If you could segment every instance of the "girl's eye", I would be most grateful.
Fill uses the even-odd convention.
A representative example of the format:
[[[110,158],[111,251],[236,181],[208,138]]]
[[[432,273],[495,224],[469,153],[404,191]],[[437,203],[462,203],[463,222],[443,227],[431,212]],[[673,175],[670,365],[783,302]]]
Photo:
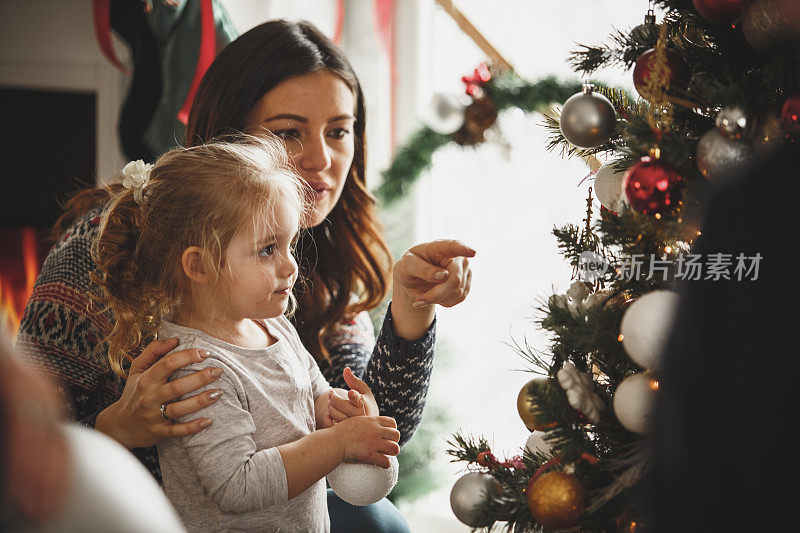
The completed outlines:
[[[295,140],[300,138],[300,132],[296,129],[282,129],[284,130],[279,130],[272,132],[277,136],[285,140]]]
[[[270,244],[261,249],[258,253],[260,257],[266,257],[264,258],[270,257],[274,254],[275,250],[275,244]]]
[[[328,132],[328,136],[337,139],[342,139],[351,133],[349,129],[345,128],[337,128]]]

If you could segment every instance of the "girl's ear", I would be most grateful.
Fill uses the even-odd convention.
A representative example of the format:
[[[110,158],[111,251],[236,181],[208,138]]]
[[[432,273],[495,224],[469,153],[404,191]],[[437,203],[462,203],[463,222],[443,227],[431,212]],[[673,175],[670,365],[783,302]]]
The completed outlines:
[[[196,246],[192,246],[184,250],[181,258],[182,268],[184,273],[191,281],[203,284],[208,283],[210,278],[204,267],[203,260],[203,250]]]

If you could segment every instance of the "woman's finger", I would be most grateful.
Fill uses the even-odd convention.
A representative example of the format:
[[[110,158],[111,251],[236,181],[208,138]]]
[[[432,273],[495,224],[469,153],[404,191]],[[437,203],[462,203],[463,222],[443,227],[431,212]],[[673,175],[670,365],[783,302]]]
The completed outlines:
[[[145,371],[150,368],[165,355],[178,346],[179,340],[177,337],[169,339],[152,341],[141,353],[141,354],[132,360],[131,366],[129,374],[137,374]]]
[[[146,379],[146,384],[153,384],[166,383],[168,378],[177,370],[191,364],[200,362],[206,359],[210,354],[207,350],[188,349],[170,353],[163,357],[148,370],[144,372],[143,379]]]
[[[195,413],[200,410],[211,405],[220,399],[223,394],[221,390],[209,390],[177,402],[166,404],[165,409],[168,418],[173,419],[177,419],[187,415]]]
[[[453,239],[441,239],[417,245],[411,248],[410,251],[422,257],[426,260],[433,263],[444,266],[452,259],[458,257],[475,257],[476,251],[461,241]]]
[[[167,383],[159,387],[157,397],[159,403],[167,403],[192,392],[215,381],[222,375],[223,371],[220,367],[211,366],[201,370]]]
[[[435,286],[426,292],[418,296],[417,302],[423,302],[427,304],[440,304],[452,299],[454,295],[460,295],[462,282],[464,281],[462,261],[455,259],[448,265],[451,274],[445,282]]]
[[[212,424],[212,420],[207,418],[200,418],[184,423],[165,423],[159,426],[158,427],[157,432],[160,438],[173,438],[186,436],[196,434],[210,426]]]
[[[409,251],[398,262],[395,268],[400,268],[402,275],[420,279],[430,283],[440,283],[446,279],[449,274],[448,270],[437,265],[427,261],[413,252]]]

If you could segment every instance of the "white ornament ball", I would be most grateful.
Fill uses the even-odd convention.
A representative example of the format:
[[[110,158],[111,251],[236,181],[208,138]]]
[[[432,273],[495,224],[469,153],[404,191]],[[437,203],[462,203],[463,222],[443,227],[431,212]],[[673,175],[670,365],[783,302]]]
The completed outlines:
[[[458,131],[464,123],[464,119],[466,106],[459,99],[456,95],[445,93],[436,93],[432,98],[429,104],[427,112],[423,119],[426,125],[432,130],[438,133],[448,135]]]
[[[450,497],[451,508],[457,519],[463,523],[471,527],[479,527],[482,525],[477,521],[476,512],[479,505],[484,501],[487,494],[497,492],[499,488],[498,482],[489,474],[477,472],[472,472],[461,477],[454,485],[451,490]]]
[[[672,325],[672,321],[679,301],[679,296],[674,292],[663,290],[655,290],[640,297],[630,305],[623,315],[621,324],[622,344],[629,357],[637,364],[646,369],[653,369],[658,367],[661,355]]]
[[[552,452],[552,447],[544,440],[545,432],[539,431],[533,431],[526,441],[525,447],[532,455],[541,454],[549,456]]]
[[[626,170],[618,171],[614,170],[610,164],[604,164],[597,172],[595,176],[594,187],[594,191],[602,206],[612,211],[617,212],[621,211],[625,201],[623,191],[623,187]]]
[[[352,505],[363,506],[375,503],[386,497],[396,485],[398,478],[399,464],[397,458],[393,456],[388,456],[390,464],[388,470],[374,465],[359,463],[358,464],[342,463],[327,475],[327,480],[335,494]]]
[[[639,434],[647,434],[650,430],[654,404],[658,387],[658,382],[643,373],[638,373],[627,377],[618,386],[613,398],[613,408],[619,422],[628,430]]]

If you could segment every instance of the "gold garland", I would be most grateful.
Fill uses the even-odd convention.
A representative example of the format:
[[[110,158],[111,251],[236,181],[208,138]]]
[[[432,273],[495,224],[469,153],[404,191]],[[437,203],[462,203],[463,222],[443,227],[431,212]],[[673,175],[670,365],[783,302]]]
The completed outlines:
[[[649,74],[642,86],[640,92],[650,104],[647,116],[649,124],[655,129],[668,132],[672,123],[672,102],[668,94],[670,87],[670,70],[667,63],[667,48],[666,44],[668,29],[667,23],[661,23],[659,37],[652,56],[648,58],[646,66]]]

